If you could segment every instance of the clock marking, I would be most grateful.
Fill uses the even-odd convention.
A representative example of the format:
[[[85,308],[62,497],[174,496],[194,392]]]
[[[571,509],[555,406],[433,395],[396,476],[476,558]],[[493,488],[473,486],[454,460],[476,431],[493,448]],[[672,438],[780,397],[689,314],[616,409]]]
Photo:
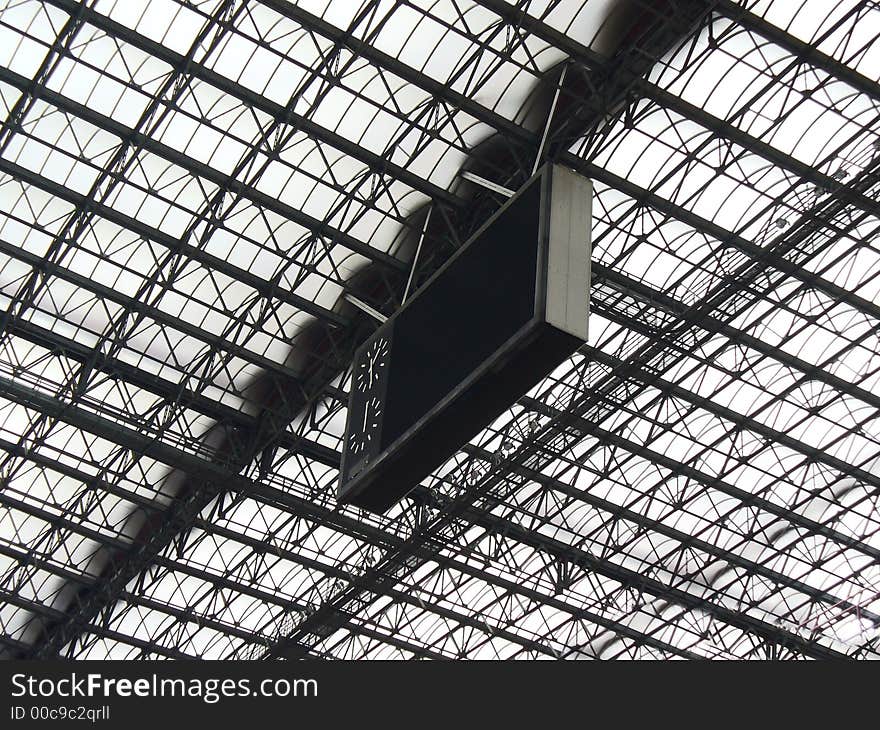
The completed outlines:
[[[379,417],[381,414],[381,402],[377,397],[373,397],[365,402],[362,427],[359,431],[352,432],[349,443],[352,453],[356,454],[365,450],[372,442],[374,433],[379,426]]]
[[[368,392],[377,381],[382,370],[386,365],[389,346],[387,339],[383,338],[379,338],[372,343],[365,354],[364,360],[360,364],[357,376],[357,387],[362,392]]]

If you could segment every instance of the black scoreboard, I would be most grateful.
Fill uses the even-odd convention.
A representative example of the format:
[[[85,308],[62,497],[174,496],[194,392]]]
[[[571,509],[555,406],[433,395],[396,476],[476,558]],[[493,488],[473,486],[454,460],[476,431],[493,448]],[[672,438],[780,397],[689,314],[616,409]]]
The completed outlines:
[[[547,165],[532,177],[399,311],[389,319],[356,351],[337,499],[383,513],[570,355],[586,340],[589,302],[589,273],[592,188],[590,181],[559,165]]]

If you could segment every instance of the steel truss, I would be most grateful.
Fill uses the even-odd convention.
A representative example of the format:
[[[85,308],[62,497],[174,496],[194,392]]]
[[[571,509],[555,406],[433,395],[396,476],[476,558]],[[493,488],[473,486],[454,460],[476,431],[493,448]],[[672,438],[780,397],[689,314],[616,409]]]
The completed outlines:
[[[643,18],[608,56],[564,26],[578,3],[552,2],[537,15],[530,2],[450,2],[449,15],[424,3],[364,1],[343,24],[281,0],[218,2],[206,10],[183,2],[170,27],[193,27],[188,47],[145,31],[119,7],[51,0],[0,13],[0,27],[42,53],[33,69],[13,59],[0,72],[7,115],[1,133],[3,339],[0,343],[1,644],[9,655],[36,657],[528,657],[813,658],[873,656],[880,617],[878,322],[878,202],[880,86],[858,61],[878,42],[855,31],[880,20],[867,2],[842,6],[803,40],[760,3],[706,2],[635,3]],[[384,518],[336,505],[334,495],[351,354],[375,324],[343,298],[351,293],[387,315],[399,306],[412,264],[410,243],[432,209],[413,281],[422,282],[501,202],[500,196],[453,179],[461,166],[510,189],[527,180],[539,151],[595,180],[591,342]],[[438,28],[465,50],[444,73],[390,48],[386,35],[404,16]],[[526,85],[534,109],[559,81],[558,59],[568,64],[555,116],[506,112],[493,73]],[[282,102],[268,83],[262,89],[228,58],[242,44],[300,80]],[[384,148],[364,130],[360,140],[321,112],[345,97],[351,118],[370,112],[389,136]],[[830,138],[818,149],[791,135],[806,113]],[[750,80],[745,90],[718,104],[708,79],[723,92],[739,73]],[[78,79],[93,78],[97,94],[120,94],[114,110],[93,102]],[[207,135],[235,155],[226,160],[193,141]]]

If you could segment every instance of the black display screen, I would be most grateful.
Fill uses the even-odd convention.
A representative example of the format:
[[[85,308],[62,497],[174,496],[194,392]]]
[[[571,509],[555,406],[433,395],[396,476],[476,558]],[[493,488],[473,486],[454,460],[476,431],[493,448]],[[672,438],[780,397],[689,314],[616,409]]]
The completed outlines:
[[[589,217],[578,219],[576,206],[586,193],[569,174],[549,167],[526,183],[408,302],[364,343],[355,354],[338,498],[381,513],[419,483],[583,342],[566,323],[566,316],[585,326],[588,249],[588,229],[572,239],[570,231],[586,225]],[[551,217],[551,191],[555,184],[561,192]],[[581,251],[583,266],[571,264],[570,251]],[[583,276],[575,281],[567,275],[582,268]],[[558,221],[555,236],[551,236],[551,219]],[[553,302],[553,321],[548,321],[551,298]],[[555,267],[548,262],[555,251]]]
[[[534,184],[520,196],[472,242],[463,254],[454,259],[399,312],[394,321],[394,343],[386,394],[381,446],[385,449],[462,382],[483,362],[522,328],[534,316],[536,295],[539,185]]]

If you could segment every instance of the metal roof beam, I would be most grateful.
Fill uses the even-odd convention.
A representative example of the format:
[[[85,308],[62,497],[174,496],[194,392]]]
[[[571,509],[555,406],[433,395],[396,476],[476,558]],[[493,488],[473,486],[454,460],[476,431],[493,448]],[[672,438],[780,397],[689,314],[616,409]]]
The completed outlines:
[[[758,635],[786,646],[794,647],[806,655],[818,658],[838,657],[842,655],[834,649],[806,641],[794,634],[755,617],[737,612],[706,598],[694,595],[683,589],[670,586],[625,567],[599,558],[584,549],[568,544],[537,531],[530,530],[488,512],[480,512],[471,506],[466,509],[467,521],[480,526],[490,532],[512,538],[516,541],[568,561],[583,568],[658,598],[663,599],[689,610],[701,610],[714,616],[722,622],[746,632]],[[414,554],[421,556],[426,552],[425,548],[416,546]],[[506,580],[508,590],[518,584]],[[427,559],[444,562],[444,558],[436,556]],[[474,570],[478,578],[482,572]]]
[[[702,410],[763,437],[773,442],[778,443],[804,456],[807,460],[825,464],[841,474],[870,485],[880,491],[880,477],[862,468],[853,465],[830,454],[824,449],[810,446],[747,415],[740,413],[653,374],[636,364],[634,377],[643,383],[664,393],[680,399]],[[623,361],[592,346],[587,346],[583,352],[587,356],[614,368],[623,366]],[[864,462],[870,462],[876,457],[867,457]]]
[[[592,179],[597,180],[645,205],[687,225],[692,228],[740,251],[753,260],[762,262],[823,293],[836,300],[845,302],[854,308],[880,321],[880,306],[809,271],[769,249],[757,245],[740,236],[729,231],[633,183],[591,163],[582,163],[581,167]]]
[[[537,137],[508,119],[476,102],[469,96],[461,93],[415,69],[377,48],[298,6],[285,0],[260,0],[262,4],[307,29],[367,60],[378,67],[389,71],[405,81],[420,88],[434,97],[443,100],[454,108],[462,110],[499,131],[504,131],[513,138],[529,142],[537,149]]]
[[[288,379],[292,383],[299,382],[299,375],[291,369],[232,342],[224,337],[212,334],[190,323],[134,298],[127,296],[88,277],[55,264],[52,268],[52,275],[108,301],[123,307],[126,311],[141,315],[163,325],[173,328],[179,332],[203,343],[217,352],[226,352],[270,372],[274,372]],[[42,268],[42,258],[14,245],[0,239],[0,252],[37,268]]]
[[[770,23],[763,18],[750,12],[741,5],[731,0],[714,0],[718,10],[735,23],[749,31],[757,34],[783,48],[789,53],[832,76],[844,82],[875,100],[880,101],[880,85],[854,69],[844,64],[811,45],[799,39],[782,29]]]
[[[138,648],[143,651],[156,653],[171,659],[187,659],[191,660],[197,658],[177,649],[158,646],[133,636],[99,626],[88,624],[87,630],[99,637]],[[0,601],[22,609],[40,617],[44,620],[53,621],[62,616],[62,612],[39,603],[28,600],[17,594],[9,591],[4,588],[0,588]],[[51,655],[44,658],[57,658]]]
[[[448,565],[454,569],[512,592],[595,623],[622,637],[631,639],[662,651],[690,658],[700,658],[688,652],[670,645],[584,609],[577,608],[559,599],[542,593],[532,588],[495,576],[488,576],[471,566],[437,555],[424,558]],[[497,524],[486,524],[487,529],[504,530],[504,534],[524,544],[538,548],[542,545],[554,555],[565,557],[582,566],[587,562],[597,562],[591,554],[540,534],[528,531],[512,523],[505,523],[502,528]],[[91,539],[111,539],[99,532],[85,527],[66,518],[46,513],[40,509],[0,493],[0,503],[39,516],[43,519],[65,525],[68,529]],[[666,595],[665,591],[658,596],[640,577],[637,584],[632,582],[632,577],[639,574],[623,569],[622,582],[628,585],[635,585],[660,598],[668,598],[674,603],[681,604]],[[145,651],[170,651],[154,643],[122,637],[126,641]],[[677,595],[689,596],[687,608],[699,608],[700,604],[713,605],[680,589],[669,589]],[[617,566],[607,565],[606,570],[595,571],[619,580]],[[388,594],[387,588],[377,584],[368,586],[368,590],[382,594]],[[62,613],[54,609],[45,612],[54,620],[63,621]],[[488,519],[497,523],[493,515],[482,515],[477,524]],[[724,616],[731,612],[723,608],[718,618],[726,623]],[[232,533],[229,538],[241,541],[242,535]],[[782,638],[782,644],[791,645],[791,639]],[[205,573],[204,579],[210,581],[215,577]],[[211,530],[216,531],[217,525],[205,525]],[[428,610],[428,606],[417,600],[417,604]],[[499,631],[492,629],[488,633],[497,635]],[[96,627],[90,622],[87,628],[91,630]],[[483,632],[489,627],[478,627]],[[709,612],[715,614],[714,610],[706,608]],[[652,580],[648,583],[662,584]],[[176,569],[177,564],[173,563],[172,569]]]
[[[672,457],[631,441],[577,415],[563,412],[530,397],[522,400],[533,409],[546,415],[558,418],[568,425],[579,429],[584,436],[592,436],[606,443],[620,448],[663,467],[672,473],[681,475],[735,498],[744,506],[754,506],[810,533],[817,534],[831,541],[862,553],[876,561],[880,561],[880,549],[871,546],[802,515],[795,513],[760,496],[705,473]]]
[[[788,518],[791,516],[787,514],[786,514],[782,516],[784,516],[784,517]]]
[[[347,319],[338,314],[294,293],[281,288],[276,284],[208,253],[199,247],[194,246],[122,213],[109,206],[99,203],[69,188],[8,160],[0,157],[0,171],[24,183],[38,188],[78,208],[88,207],[99,216],[148,240],[159,244],[164,248],[197,262],[210,269],[215,270],[252,288],[266,298],[274,298],[334,325],[344,326],[349,323]],[[33,255],[35,260],[43,261],[41,257]]]
[[[672,94],[641,77],[635,77],[635,89],[658,104],[674,111],[706,128],[721,138],[727,139],[808,181],[829,190],[834,190],[841,198],[874,215],[880,215],[880,203],[855,190],[848,189],[835,179],[783,152]],[[602,67],[601,59],[583,45],[521,9],[510,5],[504,0],[477,0],[478,4],[496,13],[512,26],[524,29],[566,53],[573,59],[589,68]],[[606,111],[601,108],[593,108],[594,115],[600,116]],[[589,109],[592,100],[588,99],[584,101]],[[880,91],[880,86],[864,80]],[[729,0],[723,6],[734,6]],[[757,16],[752,16],[752,20],[761,21]],[[791,52],[790,43],[785,48]],[[653,11],[649,6],[644,12]]]
[[[62,526],[72,532],[123,554],[133,546],[127,541],[87,527],[71,519],[50,513],[6,494],[0,493],[0,504],[38,517],[48,523]],[[173,560],[157,554],[152,562],[166,569],[199,578],[220,588],[234,591],[288,608],[303,609],[304,605],[297,605],[295,601],[270,594],[248,585],[238,583],[218,574],[200,570],[188,564]],[[93,477],[66,465],[58,463],[42,455],[5,442],[0,442],[0,448],[42,466],[56,470],[87,485],[98,487],[112,494],[136,503],[143,509],[163,510],[139,495],[103,482],[99,486]],[[409,604],[482,631],[487,630],[484,622],[433,604],[423,599],[415,599],[397,590],[387,588],[382,592],[397,601]],[[272,548],[273,553],[311,570],[316,570],[333,577],[349,581],[355,580],[354,576],[336,567],[276,546]],[[262,543],[246,535],[197,518],[192,523],[198,528],[257,550],[266,549]],[[520,643],[524,648],[552,655],[551,650],[536,642],[500,628],[493,628],[492,633],[513,642]],[[141,604],[140,598],[124,590],[118,598]],[[426,649],[408,645],[407,649],[418,655]],[[86,582],[92,587],[97,583],[96,579],[89,578]],[[35,559],[31,556],[27,563],[36,565]],[[69,571],[63,571],[65,577],[70,578]],[[82,584],[84,579],[77,577],[77,582]],[[55,568],[55,574],[62,574]]]
[[[0,329],[50,351],[84,364],[88,363],[96,370],[158,396],[168,403],[194,410],[222,424],[251,430],[257,427],[257,419],[253,416],[173,381],[166,379],[116,358],[112,358],[85,345],[26,320],[9,320],[5,313],[0,313]],[[339,452],[306,437],[298,437],[286,431],[281,439],[285,448],[327,466],[338,468],[340,459]],[[347,394],[334,388],[327,388],[328,394],[342,401]]]
[[[461,614],[421,598],[415,598],[393,587],[383,586],[380,591],[395,601],[423,609],[440,616],[519,644],[525,649],[554,656],[552,650],[540,643],[499,627],[490,627],[483,621],[465,614]],[[0,446],[3,450],[91,486],[136,503],[143,509],[162,510],[144,497],[104,482],[97,484],[93,477],[35,452],[7,442],[0,442]],[[46,512],[40,508],[0,492],[0,504],[20,510],[119,552],[123,552],[131,547],[130,543],[101,531],[92,529],[72,519]],[[152,562],[166,569],[195,577],[225,589],[288,608],[303,608],[290,600],[229,579],[221,575],[201,570],[185,563],[158,554]],[[351,582],[355,577],[335,566],[309,558],[279,546],[272,546],[272,553],[311,570],[317,570],[329,576]],[[194,527],[246,546],[255,551],[265,550],[264,543],[246,534],[223,527],[199,517],[192,522]],[[47,563],[44,568],[82,584],[85,579],[91,585],[97,584],[97,579],[81,577],[53,566],[47,561],[30,556],[29,564]],[[557,599],[555,607],[568,612],[579,610]],[[604,620],[602,626],[613,632],[620,632],[623,628]],[[124,590],[119,597],[137,603],[139,598]],[[493,584],[493,577],[471,572],[471,576]],[[654,647],[674,652],[674,647],[659,644]],[[462,570],[462,566],[451,562],[453,569]],[[323,523],[311,514],[307,519]],[[415,653],[418,647],[408,647]]]
[[[149,437],[72,405],[65,404],[56,399],[4,378],[0,378],[0,396],[27,407],[35,408],[55,418],[188,473],[196,478],[212,482],[225,482],[227,487],[271,503],[280,503],[298,515],[306,514],[333,528],[342,527],[344,532],[360,538],[374,536],[372,542],[387,546],[402,543],[402,539],[337,512],[226,470],[220,465],[189,454],[169,445],[157,442]],[[118,575],[106,580],[107,588],[90,595],[92,601],[98,600],[112,584],[119,583],[123,586],[145,566],[154,561],[161,547],[158,540],[147,545],[132,545],[132,549],[145,554],[126,561]],[[602,617],[540,593],[529,590],[525,595],[564,611],[574,611],[577,615],[626,636],[625,628]],[[426,548],[420,548],[420,558],[448,564],[456,570],[507,588],[520,589],[515,582],[497,580],[466,564],[445,558]],[[75,637],[77,630],[73,628],[69,637],[65,631],[57,631],[51,640],[40,651],[57,651]],[[169,534],[176,534],[181,515],[173,514],[167,519]],[[83,619],[65,614],[64,626],[81,624]],[[84,616],[90,607],[79,605],[76,616]],[[171,511],[187,510],[188,506],[174,503]],[[82,527],[63,520],[69,529],[82,531]],[[635,581],[637,574],[631,573],[630,582]],[[189,525],[194,519],[184,515]],[[105,605],[100,600],[95,611]],[[664,595],[666,589],[657,583]]]
[[[280,288],[277,283],[260,278],[248,271],[232,265],[192,245],[149,226],[85,195],[73,191],[3,158],[0,170],[17,179],[40,188],[81,209],[89,209],[96,214],[168,249],[223,272],[245,282],[264,295],[276,297],[303,311],[335,324],[344,325],[347,321],[340,315],[294,293]],[[132,133],[139,141],[144,149],[160,156],[164,153],[170,155],[168,159],[194,175],[204,177],[222,188],[241,194],[256,204],[304,227],[314,236],[328,236],[346,248],[388,268],[402,272],[408,270],[408,266],[403,262],[297,210],[232,178],[227,178],[205,165],[137,133]],[[112,173],[120,179],[118,173]]]
[[[874,316],[880,316],[880,310],[876,304],[806,271],[779,255],[764,249],[737,235],[669,201],[565,150],[560,155],[561,162],[593,179],[598,180],[720,241],[734,246],[750,257],[766,261],[772,266],[815,287],[833,297],[837,297]],[[343,43],[354,52],[442,99],[455,108],[459,108],[513,140],[537,149],[540,141],[538,135],[493,112],[478,102],[455,92],[420,72],[363,42],[349,37],[343,31],[302,9],[279,0],[265,0],[266,4],[306,27],[335,42]],[[878,204],[856,191],[835,181],[834,194],[846,197],[862,196],[874,210]]]
[[[581,166],[595,179],[599,180],[641,202],[723,242],[730,244],[752,258],[767,261],[770,265],[837,300],[845,302],[880,321],[880,306],[814,274],[778,255],[768,251],[652,193],[595,165],[581,161]],[[0,159],[0,169],[71,203],[81,205],[85,203],[84,197],[56,183],[7,161]],[[265,296],[277,296],[285,302],[284,293],[276,289],[267,290],[265,282],[241,270],[236,272],[227,263],[213,257],[205,260],[206,254],[195,247],[189,246],[196,252],[193,257],[250,286],[259,287],[258,291]],[[180,247],[180,243],[161,232],[145,229],[144,225],[105,206],[99,206],[96,212],[111,221],[135,231],[168,247]],[[347,321],[329,310],[323,310],[315,315],[341,325]],[[610,281],[615,284],[629,277],[604,266]],[[316,307],[312,302],[287,299],[289,304],[305,310]],[[254,363],[271,370],[271,365],[265,362]],[[731,328],[726,328],[731,336]]]
[[[764,159],[804,180],[835,194],[839,198],[876,217],[880,215],[880,203],[861,192],[850,188],[836,179],[819,171],[816,167],[806,164],[763,141],[743,131],[733,124],[717,117],[652,83],[644,79],[637,81],[637,87],[644,97],[652,101],[659,106],[673,111],[703,127],[719,138],[731,141],[746,150]]]
[[[107,549],[122,553],[131,549],[132,543],[118,535],[111,535],[104,531],[90,528],[68,517],[63,517],[7,494],[0,494],[0,504],[38,518],[46,523],[69,530],[71,534],[88,539]],[[260,600],[266,600],[268,594],[252,586],[235,582],[221,575],[202,570],[186,562],[176,561],[158,554],[153,562],[160,567],[211,583],[220,589],[234,590],[246,596]],[[80,584],[96,585],[99,580],[91,576],[82,576],[69,570],[64,571],[56,566],[52,569],[55,574]],[[103,488],[110,494],[129,500],[137,500],[137,496],[126,490],[103,484]],[[70,468],[58,463],[46,465],[50,460],[43,457],[40,464],[71,476]],[[278,598],[276,602],[288,609],[300,610],[305,607],[291,600]],[[88,475],[80,473],[79,479],[89,486],[95,482]],[[137,601],[141,598],[123,590],[120,594],[120,598],[128,596],[129,600]],[[25,564],[36,565],[39,559],[29,553]],[[11,555],[12,548],[0,547],[0,551]],[[201,519],[197,524],[204,529],[205,522]],[[50,561],[44,560],[47,566],[52,565]]]
[[[809,458],[826,464],[843,473],[880,488],[880,479],[870,473],[764,425],[753,419],[720,406],[687,390],[639,369],[638,375],[642,380],[660,389],[718,416],[785,445]],[[245,427],[254,425],[255,418],[201,395],[189,394],[169,381],[147,374],[128,364],[98,356],[94,366],[154,393],[167,400],[184,404],[223,422]],[[12,323],[12,332],[50,349],[56,349],[81,361],[96,356],[92,349],[25,321]],[[308,457],[328,466],[338,467],[340,457],[338,452],[305,438],[297,438],[285,432],[281,443],[284,448]],[[594,348],[589,348],[589,355],[613,367],[620,365],[620,361]],[[655,292],[652,296],[659,297],[663,293]]]
[[[537,472],[517,467],[515,471],[567,494],[679,541],[683,544],[702,549],[713,555],[804,593],[815,600],[838,602],[836,598],[802,585],[797,581],[741,559],[731,554],[678,532],[661,524],[601,499],[597,499]],[[212,573],[203,573],[186,565],[158,556],[155,562],[163,567],[195,576],[229,589],[239,590],[247,595],[267,599],[260,591],[226,580]],[[487,517],[472,509],[462,517],[469,522],[483,526],[492,531],[508,535],[520,542],[526,533],[514,533],[515,523],[493,517],[487,522]],[[333,567],[280,548],[273,548],[280,556],[304,566],[350,582],[353,576]],[[260,544],[252,538],[209,523],[199,518],[193,524],[199,528],[245,544],[254,549],[260,549]],[[559,553],[561,543],[551,543],[538,536],[529,538],[524,544],[543,551],[550,549],[552,555],[576,562],[579,554],[573,552]],[[414,600],[394,589],[383,588],[381,592],[399,601],[422,606],[433,612],[438,612],[428,603]],[[445,613],[445,616],[466,625],[482,629],[466,616]],[[119,547],[117,542],[100,533],[90,533],[88,537]],[[548,653],[546,648],[531,644],[523,647]],[[109,490],[125,498],[130,496],[123,490]],[[515,636],[502,636],[508,640],[516,641]],[[71,522],[68,527],[75,530],[75,525]],[[501,636],[496,628],[491,632]],[[428,493],[420,487],[419,492]]]
[[[417,657],[436,660],[449,660],[451,657],[445,654],[441,654],[427,648],[412,645],[394,635],[380,632],[355,623],[347,626],[348,630],[355,634],[361,635],[387,645],[412,653]]]
[[[880,394],[876,394],[841,378],[825,370],[724,322],[709,314],[705,314],[696,321],[695,325],[710,334],[721,334],[733,343],[742,345],[801,373],[809,379],[822,382],[875,408],[880,409]],[[688,306],[663,292],[636,280],[628,277],[609,267],[592,262],[593,275],[607,280],[616,288],[648,304],[680,318],[687,316]],[[617,315],[611,310],[607,310],[607,315],[625,326],[633,324],[631,320]]]
[[[374,172],[389,175],[435,201],[454,207],[462,206],[466,202],[456,195],[382,156],[371,151],[293,111],[239,84],[196,61],[188,58],[93,9],[73,0],[46,0],[51,4],[71,14],[81,13],[84,21],[112,36],[176,68],[186,66],[187,73],[237,99],[244,104],[264,113],[280,123],[291,125],[316,140],[330,146],[365,165]],[[221,27],[227,21],[217,21]],[[42,90],[39,95],[45,98]]]
[[[266,642],[267,638],[244,631],[235,626],[218,621],[202,613],[178,608],[170,604],[123,590],[118,599],[137,606],[164,613],[181,621],[191,622],[243,640],[261,643]],[[304,608],[285,598],[259,590],[250,585],[238,583],[220,575],[196,569],[187,564],[157,556],[156,563],[170,570],[201,579],[219,588],[229,590],[289,609],[300,609]],[[97,540],[106,545],[121,545],[119,541],[99,531],[87,529],[81,524],[46,512],[41,509],[0,493],[0,504],[35,516],[47,522],[62,524],[74,534]],[[49,561],[0,544],[0,553],[27,563],[80,586],[93,587],[99,582],[96,578],[66,570]],[[168,651],[163,646],[155,641],[138,644],[144,650]],[[102,630],[94,621],[85,626],[85,630],[94,632]],[[57,620],[62,618],[62,612],[55,610],[47,615]],[[242,535],[226,530],[228,536],[241,542]],[[423,652],[423,648],[405,645],[407,649],[416,654]],[[357,633],[365,628],[354,624],[346,627]],[[219,530],[204,522],[204,529],[209,529],[216,534]],[[33,647],[24,644],[26,655]]]
[[[570,36],[546,24],[541,20],[532,15],[518,5],[514,6],[503,0],[476,0],[478,4],[498,15],[506,24],[518,29],[522,29],[560,50],[589,68],[602,68],[607,65],[607,59],[589,48]]]
[[[252,417],[202,396],[187,395],[180,387],[121,362],[98,356],[88,348],[23,320],[11,325],[13,332],[50,349],[57,349],[82,361],[89,357],[96,358],[95,366],[157,394],[169,401],[196,407],[201,412],[235,425],[252,425],[256,421]],[[677,386],[667,383],[668,387],[658,386],[717,415],[786,445],[812,459],[825,463],[844,474],[850,475],[867,483],[880,487],[880,481],[871,473],[835,458],[818,449],[808,447],[799,441],[744,416],[720,407]],[[338,466],[338,452],[305,439],[285,434],[282,440],[283,447],[333,467]],[[853,387],[849,387],[854,396],[860,395],[874,405],[880,404],[880,399]],[[652,292],[651,299],[663,296],[661,292]],[[824,370],[814,370],[814,374],[825,374]],[[774,350],[771,355],[778,357],[779,353]],[[602,354],[598,350],[596,354],[601,360]],[[743,339],[740,332],[735,339]]]
[[[109,493],[134,502],[144,509],[163,510],[143,497],[103,482],[94,485],[95,479],[66,465],[56,463],[36,452],[27,451],[22,447],[0,441],[0,448],[71,477],[105,490]],[[224,588],[239,590],[249,596],[267,598],[260,592],[243,585],[234,583],[212,573],[205,573],[186,564],[173,561],[158,555],[154,561],[157,565],[200,578]],[[458,615],[424,601],[412,599],[396,590],[385,588],[382,592],[398,601],[420,606],[474,628],[484,629],[483,624],[465,616]],[[334,577],[349,581],[353,580],[352,576],[338,569],[279,548],[272,548],[276,553],[310,569],[316,569]],[[126,543],[97,531],[89,530],[69,520],[64,520],[65,527],[79,534],[86,529],[86,536],[117,552],[125,552],[130,546]],[[259,549],[259,544],[252,538],[211,524],[200,518],[193,520],[194,527],[249,545],[252,549]],[[523,648],[553,655],[552,651],[540,644],[520,638]],[[492,633],[513,642],[516,634],[509,635],[503,629],[493,629]],[[475,521],[479,514],[474,510],[464,517],[470,521]],[[605,626],[608,630],[620,632],[620,628]],[[673,647],[666,647],[663,651],[668,651]]]
[[[0,643],[10,651],[12,656],[19,656],[24,654],[29,650],[29,645],[6,634],[0,634]],[[11,658],[4,655],[0,652],[0,658]]]
[[[254,640],[258,638],[234,625],[216,620],[207,615],[189,609],[185,610],[143,595],[137,595],[125,590],[120,596],[120,600],[135,606],[152,610],[160,611],[181,621],[194,622],[200,626],[205,626],[221,633],[245,640]],[[93,586],[96,581],[94,577],[62,568],[50,561],[36,556],[32,553],[0,544],[0,554],[27,564],[81,586]],[[93,632],[98,627],[91,623],[86,629]],[[157,648],[163,645],[151,641]]]
[[[789,588],[802,594],[810,600],[847,608],[857,608],[834,594],[816,588],[788,575],[780,573],[763,565],[692,535],[680,531],[660,521],[598,496],[588,490],[580,489],[536,470],[523,466],[514,466],[514,472],[565,496],[608,513],[616,519],[623,519],[644,529],[674,540],[683,548],[694,548],[749,573],[763,577],[782,587]],[[476,447],[468,446],[467,451],[484,459],[492,458],[490,453]],[[861,615],[880,625],[880,615],[861,610]],[[531,530],[536,536],[531,542],[532,546],[540,545],[541,531]],[[515,523],[505,521],[504,525],[495,525],[492,529],[503,531]],[[626,442],[631,445],[622,447],[631,454],[636,445]],[[574,554],[569,554],[564,558],[574,560]],[[544,550],[551,546],[543,546],[539,549]],[[474,519],[474,515],[468,515],[468,519]]]
[[[690,610],[702,610],[723,622],[747,633],[757,635],[784,646],[789,646],[806,655],[816,658],[839,658],[844,656],[835,649],[807,641],[801,637],[756,617],[735,611],[706,598],[697,596],[681,588],[673,587],[612,562],[601,559],[584,550],[557,540],[538,531],[528,530],[518,525],[508,523],[502,528],[498,526],[494,529],[507,529],[507,534],[518,542],[543,546],[544,550],[572,560],[577,565],[661,599]],[[485,526],[489,529],[492,517],[487,512]]]
[[[242,629],[234,625],[219,621],[205,614],[189,609],[183,609],[161,601],[125,591],[120,595],[120,599],[134,606],[162,613],[183,622],[194,623],[199,627],[206,627],[223,634],[249,642],[263,643],[267,639]],[[0,545],[0,554],[23,560],[47,572],[83,586],[93,586],[96,581],[93,577],[65,570],[49,561]],[[372,638],[380,638],[388,643],[418,656],[436,659],[446,659],[450,657],[435,653],[424,647],[410,644],[393,636],[387,636],[356,623],[349,622],[344,627],[354,633]],[[137,645],[142,651],[165,654],[174,658],[181,658],[179,654],[169,654],[172,650],[154,639],[149,641],[139,640]],[[262,600],[289,608],[289,601],[273,595],[260,592]],[[90,624],[84,629],[100,636],[107,633],[103,627]],[[27,655],[31,647],[23,642],[16,642],[19,655]],[[249,586],[233,584],[232,589],[246,594]],[[218,578],[210,574],[205,574],[204,579],[213,582]],[[57,618],[59,613],[42,611],[49,617]],[[33,606],[43,605],[31,602]]]
[[[708,331],[721,333],[732,341],[741,343],[813,378],[880,408],[880,397],[745,333],[708,315],[697,324]],[[661,306],[667,311],[678,316],[685,314],[688,307],[677,300],[614,269],[593,261],[593,275],[606,280],[615,288]],[[150,310],[160,321],[212,346],[220,347],[266,370],[279,373],[289,378],[296,378],[297,374],[272,361],[238,347],[232,347],[225,341],[157,310]],[[58,268],[56,275],[125,307],[131,307],[134,312],[144,310],[145,306],[106,287],[101,287],[86,277]],[[661,210],[667,207],[666,201],[598,168],[596,177],[613,178],[609,184],[632,196],[637,196],[648,204]],[[77,194],[52,181],[16,167],[10,174],[22,173],[27,181],[53,194],[71,197]],[[796,273],[802,271],[797,265],[757,250],[756,245],[740,240],[736,245],[755,256],[761,256],[786,273]],[[42,258],[17,247],[0,241],[0,251],[35,267],[42,266]],[[850,302],[854,296],[840,292],[836,288],[823,284],[828,294]],[[854,306],[864,309],[872,306],[863,301],[855,301]],[[12,163],[0,159],[0,170],[7,170]],[[706,221],[705,228],[718,228]],[[336,393],[336,397],[345,397],[340,393]],[[815,283],[807,277],[806,282]]]
[[[396,602],[419,608],[463,626],[477,629],[483,632],[489,632],[527,649],[552,656],[552,650],[538,642],[500,627],[489,627],[484,620],[436,604],[420,596],[416,598],[392,586],[383,586],[380,592]],[[311,570],[316,570],[328,576],[350,582],[356,580],[355,576],[333,565],[310,558],[280,546],[274,546],[270,549],[276,555]],[[217,524],[199,521],[199,526],[206,531],[247,546],[254,551],[264,550],[265,546],[261,541],[246,534],[232,531]],[[340,628],[348,628],[344,623]]]

